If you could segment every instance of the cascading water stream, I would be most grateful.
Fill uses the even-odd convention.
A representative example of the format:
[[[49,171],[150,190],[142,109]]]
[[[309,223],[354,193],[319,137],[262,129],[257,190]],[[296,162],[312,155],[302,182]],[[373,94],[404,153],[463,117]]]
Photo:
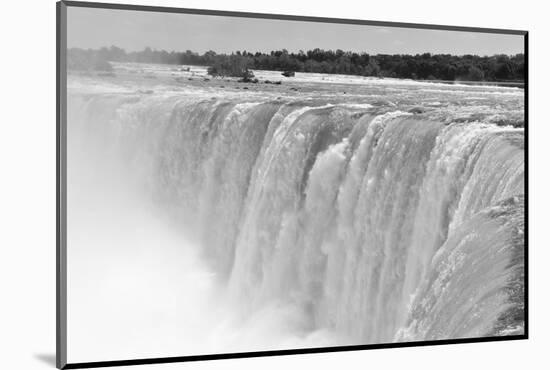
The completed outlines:
[[[156,204],[196,242],[230,298],[245,316],[273,304],[290,305],[300,312],[299,328],[305,332],[325,330],[342,335],[340,345],[471,337],[523,333],[523,214],[524,174],[523,130],[479,122],[448,122],[432,116],[385,108],[313,100],[235,99],[206,99],[200,96],[152,96],[106,95],[71,96],[72,114],[79,115],[82,126],[71,129],[102,138],[106,150],[121,158]]]

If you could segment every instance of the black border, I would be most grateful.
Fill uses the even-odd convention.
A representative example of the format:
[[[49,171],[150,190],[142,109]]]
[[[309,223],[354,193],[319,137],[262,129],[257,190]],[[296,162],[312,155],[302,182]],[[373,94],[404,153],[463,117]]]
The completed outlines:
[[[56,20],[57,54],[56,73],[57,77],[56,114],[57,129],[56,146],[56,172],[57,176],[56,189],[57,200],[56,205],[56,341],[56,368],[61,369],[74,369],[197,361],[319,353],[427,346],[470,343],[493,342],[528,339],[528,229],[528,129],[528,96],[529,92],[528,75],[528,31],[520,30],[469,27],[412,23],[391,22],[273,14],[165,7],[61,0],[56,3]],[[75,363],[67,363],[67,337],[66,296],[67,292],[66,247],[66,93],[66,73],[67,7],[77,7],[154,12],[176,13],[253,18],[378,26],[423,29],[520,35],[524,36],[525,73],[524,88],[525,184],[524,283],[524,312],[525,326],[523,335],[451,339],[412,342],[390,343],[329,347],[231,353],[122,360]]]
[[[529,278],[528,259],[529,249],[528,245],[529,225],[528,227],[529,189],[528,175],[529,169],[529,134],[529,123],[528,119],[529,113],[529,106],[528,102],[529,90],[528,78],[529,74],[529,59],[528,55],[529,43],[529,35],[527,31],[524,35],[524,74],[525,72],[524,81],[524,157],[525,161],[524,178],[524,225],[525,229],[524,236],[524,321],[525,319],[524,333],[525,339],[528,339],[529,325],[528,326],[529,318],[528,282]]]
[[[66,146],[67,141],[66,132],[67,123],[66,108],[66,93],[67,89],[66,82],[67,75],[66,71],[67,9],[65,3],[60,2],[56,4],[56,14],[57,18],[56,27],[56,120],[56,368],[63,368],[67,363],[67,290],[66,227]]]

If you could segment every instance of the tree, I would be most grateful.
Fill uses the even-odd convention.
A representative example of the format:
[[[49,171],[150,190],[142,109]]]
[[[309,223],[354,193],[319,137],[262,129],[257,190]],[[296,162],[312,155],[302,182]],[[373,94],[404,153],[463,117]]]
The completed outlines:
[[[484,73],[483,72],[480,68],[474,66],[472,67],[471,67],[469,72],[468,75],[468,79],[471,81],[482,81],[484,77]]]
[[[239,77],[245,79],[250,79],[254,77],[253,73],[247,68],[249,63],[247,57],[243,57],[240,53],[236,53],[229,56],[225,56],[225,55],[220,58],[216,58],[214,64],[207,69],[208,74],[214,77],[222,77],[226,76],[231,77]]]
[[[250,79],[250,69],[298,72],[333,73],[369,76],[384,76],[400,78],[449,80],[500,81],[524,81],[525,67],[523,54],[486,56],[468,55],[459,56],[447,54],[388,55],[380,54],[373,56],[366,53],[347,52],[339,49],[335,51],[316,49],[294,53],[285,49],[272,51],[268,53],[257,52],[253,53],[244,50],[230,54],[219,54],[210,50],[201,55],[190,50],[183,52],[169,52],[162,50],[154,50],[148,47],[141,51],[128,53],[116,46],[94,50],[88,50],[72,48],[68,50],[67,61],[69,69],[90,70],[109,70],[113,61],[128,61],[148,63],[185,64],[208,66],[208,73],[213,76],[230,76]]]
[[[365,69],[365,75],[370,76],[374,76],[376,77],[380,75],[380,68],[378,64],[374,58],[371,58],[368,63],[368,64]]]

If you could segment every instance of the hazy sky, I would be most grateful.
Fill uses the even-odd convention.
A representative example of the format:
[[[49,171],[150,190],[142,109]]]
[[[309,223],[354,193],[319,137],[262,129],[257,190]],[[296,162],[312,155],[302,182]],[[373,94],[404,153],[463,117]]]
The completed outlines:
[[[370,54],[412,54],[428,52],[435,53],[492,55],[497,54],[514,54],[523,52],[523,36],[450,31],[426,30],[358,25],[333,24],[313,22],[255,19],[238,17],[212,16],[87,8],[68,7],[68,47],[95,48],[114,45],[130,51],[141,50],[148,46],[154,49],[159,49],[181,51],[190,50],[202,53],[208,50],[213,50],[219,53],[240,50],[246,50],[250,52],[275,50],[285,48],[290,51],[317,49],[340,49],[347,51],[366,52]]]

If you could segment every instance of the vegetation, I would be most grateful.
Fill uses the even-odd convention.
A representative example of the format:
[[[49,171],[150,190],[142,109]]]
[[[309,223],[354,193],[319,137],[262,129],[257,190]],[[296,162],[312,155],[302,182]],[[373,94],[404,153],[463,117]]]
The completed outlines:
[[[384,54],[372,55],[361,53],[316,49],[305,52],[291,53],[284,49],[267,53],[240,51],[230,54],[220,54],[210,51],[200,54],[191,51],[179,52],[147,49],[137,52],[126,52],[122,49],[113,46],[96,50],[70,49],[68,53],[68,65],[70,69],[95,70],[101,61],[140,62],[170,64],[181,64],[209,66],[208,73],[213,76],[229,76],[252,80],[253,76],[251,70],[279,70],[291,76],[293,72],[308,72],[383,77],[405,78],[425,80],[434,80],[503,81],[523,81],[525,73],[524,54],[487,56],[467,55],[458,56],[447,54],[388,55]]]
[[[240,56],[235,54],[233,54],[228,56],[224,55],[217,56],[216,58],[212,58],[211,65],[207,70],[208,74],[214,77],[223,77],[227,76],[232,77],[240,77],[247,82],[253,78],[254,78],[254,74],[248,69],[248,61]],[[185,62],[180,64],[186,64]]]

